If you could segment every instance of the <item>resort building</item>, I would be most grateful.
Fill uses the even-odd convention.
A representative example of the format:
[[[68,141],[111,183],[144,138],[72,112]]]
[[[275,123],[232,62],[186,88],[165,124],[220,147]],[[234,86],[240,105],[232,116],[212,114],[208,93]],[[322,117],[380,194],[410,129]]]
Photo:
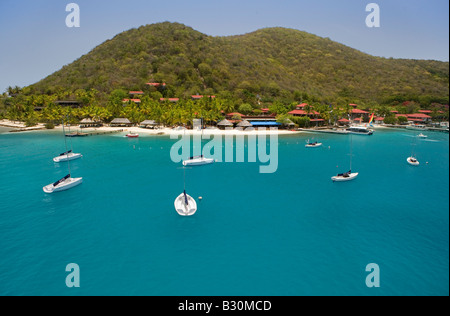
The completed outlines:
[[[246,118],[246,116],[238,112],[232,112],[234,113],[230,113],[226,114],[226,118],[229,119],[233,118],[234,116],[238,116],[242,118],[242,119],[245,118]]]
[[[311,118],[313,117],[317,117],[321,114],[318,112],[314,111],[310,111],[308,112],[304,110],[298,109],[297,109],[288,113],[288,114],[299,117],[303,117],[307,116]]]
[[[221,121],[217,124],[217,125],[219,129],[223,129],[223,130],[227,127],[232,127],[235,125],[232,122],[226,119],[225,119]]]
[[[135,98],[136,96],[140,96],[144,95],[144,92],[142,91],[130,91],[129,94],[132,98]]]
[[[358,109],[354,108],[356,109],[352,109],[350,116],[352,121],[360,121],[360,122],[364,121],[368,121],[370,113],[366,111]]]
[[[339,120],[338,119],[338,124],[341,125],[348,125],[352,122],[350,120],[343,118]]]
[[[80,121],[80,126],[78,127],[83,128],[94,127],[98,127],[102,126],[102,122],[99,121],[95,121],[90,118],[86,118]]]
[[[131,127],[133,124],[126,118],[115,118],[110,124],[111,127]]]
[[[166,83],[146,83],[147,86],[148,84],[148,86],[157,88],[160,87],[165,87],[166,85]]]
[[[146,120],[140,123],[140,127],[150,129],[154,129],[158,124],[157,125],[156,121],[152,120]]]
[[[57,105],[63,106],[64,107],[79,108],[83,106],[83,104],[81,102],[77,101],[55,101],[54,103]]]
[[[179,98],[160,98],[160,101],[163,102],[167,101],[172,102],[174,103],[179,102]]]
[[[407,118],[409,123],[418,124],[424,124],[431,123],[431,116],[421,113],[418,113],[414,114],[396,114],[396,117],[400,117],[402,116]]]
[[[123,99],[122,101],[124,104],[125,105],[130,102],[134,102],[136,104],[140,104],[141,102],[141,100],[139,99]]]
[[[213,99],[217,97],[212,95],[207,96],[201,95],[192,95],[191,98],[193,100],[199,100],[204,98],[205,97],[211,99]]]
[[[307,103],[303,103],[296,106],[297,111],[298,110],[302,110],[307,106],[309,105]]]
[[[384,122],[384,118],[382,117],[378,117],[374,118],[374,123],[377,124],[383,124]]]
[[[407,114],[408,121],[414,122],[417,123],[427,123],[431,122],[432,117],[423,113],[417,113],[415,114]]]

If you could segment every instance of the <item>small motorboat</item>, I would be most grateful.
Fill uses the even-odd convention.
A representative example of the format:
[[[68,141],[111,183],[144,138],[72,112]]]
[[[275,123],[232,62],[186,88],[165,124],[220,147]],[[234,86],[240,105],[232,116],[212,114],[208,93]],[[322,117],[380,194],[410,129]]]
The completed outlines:
[[[211,164],[215,162],[214,159],[210,158],[205,158],[202,154],[201,156],[191,157],[190,159],[183,161],[183,166],[197,166]]]
[[[309,142],[304,146],[307,148],[315,148],[320,147],[324,144],[322,143],[315,142],[311,143]]]
[[[135,133],[130,133],[126,135],[126,137],[131,138],[138,138],[139,136],[139,134]]]
[[[72,150],[66,152],[61,154],[57,157],[53,158],[54,163],[58,163],[78,159],[82,157],[82,154],[78,153],[73,153]]]
[[[420,164],[418,160],[414,157],[408,157],[407,160],[408,164],[415,166],[419,166]]]
[[[184,216],[191,216],[195,214],[197,210],[197,204],[195,200],[184,191],[183,193],[178,196],[175,200],[174,205],[176,210],[179,215]]]
[[[338,175],[331,178],[333,182],[341,182],[354,180],[360,174],[358,173],[352,173],[350,170],[349,172],[341,174],[338,174]]]
[[[46,185],[48,186],[43,187],[43,191],[46,193],[50,194],[56,192],[64,191],[72,188],[82,183],[83,178],[72,178],[70,174],[58,181],[52,184]]]
[[[428,136],[425,135],[421,133],[417,136],[420,138],[424,139],[428,137]]]

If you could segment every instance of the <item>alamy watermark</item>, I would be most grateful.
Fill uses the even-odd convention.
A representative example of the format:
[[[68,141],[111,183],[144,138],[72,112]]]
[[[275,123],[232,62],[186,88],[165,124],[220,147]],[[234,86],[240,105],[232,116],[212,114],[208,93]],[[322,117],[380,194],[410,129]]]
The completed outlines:
[[[70,288],[80,288],[80,269],[79,265],[74,263],[71,263],[66,266],[66,272],[70,272],[67,276],[65,282],[67,287]]]
[[[380,8],[378,4],[376,3],[371,3],[366,6],[366,12],[370,12],[370,13],[366,18],[366,26],[370,28],[378,28],[381,26],[380,21]]]
[[[366,265],[366,272],[370,272],[368,276],[367,274],[366,281],[366,286],[369,288],[380,288],[380,268],[378,264],[373,263]]]
[[[171,160],[176,164],[191,157],[202,155],[209,158],[213,158],[217,162],[224,162],[229,163],[236,162],[241,163],[245,162],[254,163],[261,162],[259,173],[275,173],[278,168],[278,128],[271,128],[270,133],[266,133],[266,128],[259,128],[257,133],[245,133],[239,134],[231,133],[223,135],[221,134],[210,134],[206,131],[202,134],[191,135],[185,134],[172,134],[170,139],[179,139],[172,147],[170,153]],[[202,139],[210,140],[202,149]],[[231,131],[234,129],[230,128],[225,130]],[[191,154],[191,143],[193,150]]]
[[[67,16],[65,21],[66,25],[69,29],[74,27],[79,28],[80,26],[80,8],[78,4],[74,3],[68,3],[66,7],[66,12],[70,12]]]

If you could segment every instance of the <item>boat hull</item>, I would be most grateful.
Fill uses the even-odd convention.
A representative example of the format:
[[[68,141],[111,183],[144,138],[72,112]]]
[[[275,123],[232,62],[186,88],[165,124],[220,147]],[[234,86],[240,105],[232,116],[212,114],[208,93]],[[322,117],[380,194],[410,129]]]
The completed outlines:
[[[409,157],[408,159],[407,157],[407,163],[413,166],[418,166],[420,165],[419,161],[416,160],[415,162],[410,159],[413,157]]]
[[[360,173],[350,173],[348,177],[340,176],[335,176],[331,178],[333,182],[344,182],[353,180],[357,178],[359,174]]]
[[[137,134],[127,134],[126,137],[131,138],[137,138],[140,136]]]
[[[181,193],[175,200],[174,205],[177,212],[180,216],[191,216],[195,214],[197,210],[197,204],[195,200],[190,196],[186,194],[188,200],[188,204],[186,205],[185,201],[185,197],[184,193]]]
[[[192,159],[183,161],[183,166],[197,166],[206,165],[214,163],[214,159],[210,158],[198,158],[196,159]]]
[[[314,145],[308,144],[304,146],[307,148],[315,148],[322,147],[323,144],[321,143],[319,143]]]
[[[70,154],[61,156],[53,158],[53,161],[57,163],[74,160],[78,159],[82,157],[82,155],[78,153],[72,153]]]
[[[61,183],[56,186],[56,187],[52,184],[46,185],[48,186],[43,187],[43,191],[48,194],[51,194],[57,192],[68,190],[72,188],[81,184],[83,179],[84,178],[68,178],[68,179]]]

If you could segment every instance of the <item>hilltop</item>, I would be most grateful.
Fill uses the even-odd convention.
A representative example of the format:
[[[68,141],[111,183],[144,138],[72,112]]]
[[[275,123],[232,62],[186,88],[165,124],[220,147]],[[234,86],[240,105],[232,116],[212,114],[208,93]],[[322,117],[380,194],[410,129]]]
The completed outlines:
[[[52,94],[59,89],[74,91],[78,89],[95,89],[106,95],[116,89],[133,90],[144,90],[147,82],[165,82],[168,88],[161,92],[164,97],[187,97],[194,94],[213,94],[253,103],[258,95],[263,101],[285,100],[290,102],[305,99],[320,102],[334,102],[338,100],[360,102],[386,102],[392,100],[414,100],[430,102],[448,102],[449,90],[449,63],[437,61],[390,59],[372,56],[328,39],[297,30],[282,28],[266,28],[244,35],[224,37],[215,37],[206,35],[182,24],[165,22],[141,27],[124,32],[105,42],[77,60],[30,87],[34,93]]]

